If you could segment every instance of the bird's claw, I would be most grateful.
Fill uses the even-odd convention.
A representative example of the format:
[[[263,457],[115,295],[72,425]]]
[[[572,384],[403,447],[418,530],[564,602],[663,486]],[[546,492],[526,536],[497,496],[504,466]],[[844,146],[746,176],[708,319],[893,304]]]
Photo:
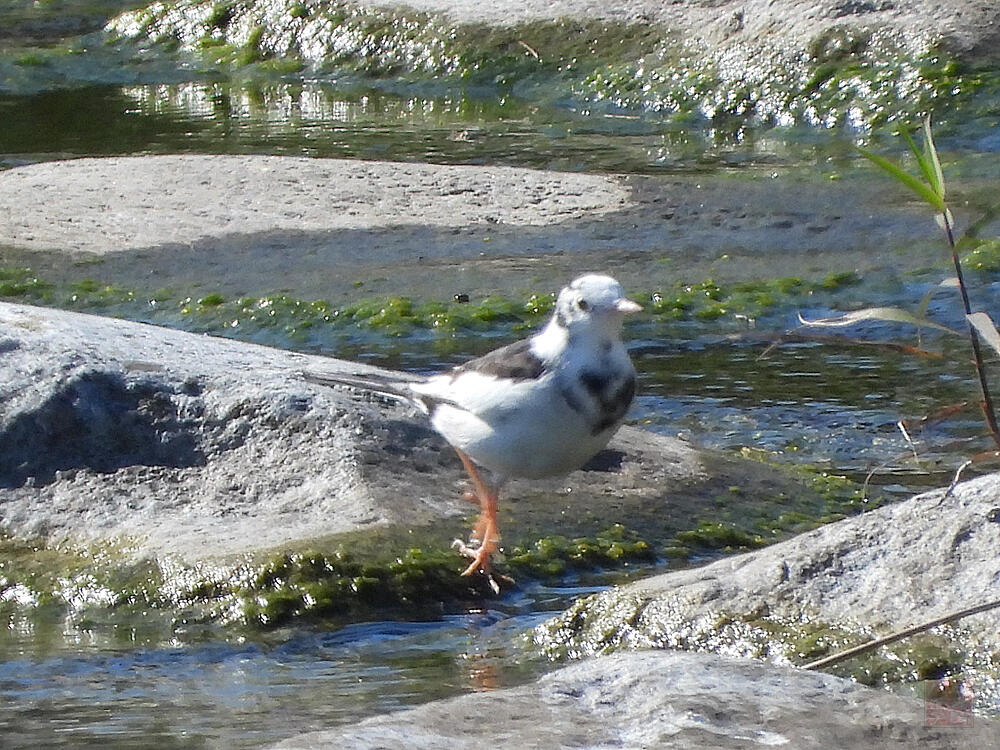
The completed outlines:
[[[463,556],[472,560],[471,564],[463,571],[462,576],[469,576],[476,572],[482,573],[494,594],[499,595],[501,591],[501,584],[512,585],[516,582],[511,577],[494,572],[492,568],[492,552],[481,543],[473,547],[460,539],[455,539],[451,546]]]

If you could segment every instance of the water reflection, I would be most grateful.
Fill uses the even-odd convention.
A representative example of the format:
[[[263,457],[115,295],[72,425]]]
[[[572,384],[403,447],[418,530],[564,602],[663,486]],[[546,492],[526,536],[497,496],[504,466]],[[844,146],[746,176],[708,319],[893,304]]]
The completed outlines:
[[[544,98],[526,100],[471,88],[459,90],[341,77],[335,80],[247,85],[192,82],[73,88],[21,96],[0,94],[0,154],[47,158],[80,155],[195,152],[218,153],[258,153],[409,160],[473,164],[489,163],[553,169],[643,173],[684,171],[714,166],[740,167],[815,160],[816,145],[806,131],[756,132],[742,124],[730,130],[677,122],[653,112],[591,111]],[[841,147],[828,134],[823,149],[845,153],[854,137],[845,133]]]

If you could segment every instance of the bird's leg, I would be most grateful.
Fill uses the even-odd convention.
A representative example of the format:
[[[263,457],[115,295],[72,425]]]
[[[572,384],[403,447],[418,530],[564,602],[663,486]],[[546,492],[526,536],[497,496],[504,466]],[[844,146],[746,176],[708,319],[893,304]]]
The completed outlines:
[[[479,541],[478,547],[472,548],[460,543],[458,549],[464,555],[471,558],[472,562],[461,575],[468,576],[477,571],[482,571],[497,588],[492,576],[491,562],[492,554],[499,549],[499,534],[497,521],[498,497],[498,490],[490,486],[482,477],[479,471],[468,456],[460,450],[455,449],[473,483],[475,497],[465,496],[471,500],[478,499],[480,506],[480,514],[471,536]]]

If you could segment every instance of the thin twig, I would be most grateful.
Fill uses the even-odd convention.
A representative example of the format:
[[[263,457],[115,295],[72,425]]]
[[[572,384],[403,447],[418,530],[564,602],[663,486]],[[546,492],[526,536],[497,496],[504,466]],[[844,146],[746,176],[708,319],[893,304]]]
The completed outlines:
[[[998,424],[985,370],[985,364],[982,356],[979,335],[970,321],[968,322],[970,338],[974,356],[974,361],[979,381],[982,395],[982,408],[987,425],[995,444],[1000,448],[1000,428]],[[953,233],[948,211],[941,213],[942,223],[951,252],[953,263],[955,269],[965,314],[968,318],[972,313],[970,301]]]
[[[532,47],[522,40],[517,40],[519,45],[520,45],[537,60],[540,60],[540,56],[538,52]]]
[[[899,420],[896,424],[898,429],[902,434],[913,454],[915,461],[919,462],[919,455],[912,439],[903,420]]]
[[[955,473],[952,481],[943,496],[942,500],[951,496],[958,484],[965,469],[973,464],[973,460],[965,460],[960,466]]]
[[[986,603],[957,612],[952,613],[891,634],[803,665],[802,669],[815,670],[839,663],[850,658],[904,638],[923,632],[940,625],[947,624],[966,617],[992,609],[1000,607],[1000,598]]]

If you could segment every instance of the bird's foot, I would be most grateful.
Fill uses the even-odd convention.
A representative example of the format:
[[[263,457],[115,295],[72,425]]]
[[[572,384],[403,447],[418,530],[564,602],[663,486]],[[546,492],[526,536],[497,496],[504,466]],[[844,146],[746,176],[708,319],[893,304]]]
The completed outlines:
[[[460,539],[455,539],[452,544],[452,548],[457,550],[461,555],[472,560],[471,564],[463,571],[462,576],[469,576],[477,572],[481,573],[486,579],[494,593],[499,595],[501,591],[501,584],[510,585],[515,583],[514,579],[508,576],[496,573],[492,568],[492,556],[499,548],[496,542],[488,544],[479,543],[475,546],[466,543]]]

